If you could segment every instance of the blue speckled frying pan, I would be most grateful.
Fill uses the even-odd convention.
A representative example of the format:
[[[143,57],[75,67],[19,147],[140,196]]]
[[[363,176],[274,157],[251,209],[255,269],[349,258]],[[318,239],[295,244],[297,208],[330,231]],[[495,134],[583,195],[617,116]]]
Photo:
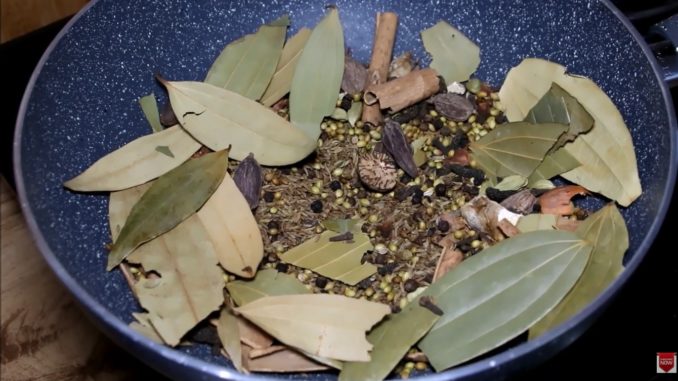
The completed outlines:
[[[303,26],[313,26],[323,16],[325,1],[279,1],[175,0],[155,1],[95,0],[69,23],[47,50],[33,75],[21,105],[15,137],[15,161],[18,192],[27,222],[47,262],[101,329],[126,349],[175,380],[260,379],[265,376],[239,376],[223,358],[212,355],[204,345],[174,349],[152,343],[128,328],[132,313],[139,308],[119,271],[105,273],[106,243],[109,239],[106,194],[86,196],[66,191],[61,185],[104,154],[149,131],[136,99],[152,91],[163,94],[152,75],[158,72],[173,80],[201,80],[210,64],[225,44],[255,30],[260,24],[287,12],[292,20],[291,33]],[[526,57],[541,57],[566,65],[571,72],[590,77],[604,89],[620,109],[633,136],[644,194],[629,208],[623,211],[631,234],[625,272],[587,308],[555,330],[535,340],[518,345],[497,354],[439,374],[426,375],[426,380],[500,378],[512,371],[543,361],[576,339],[588,327],[637,268],[661,225],[674,186],[677,164],[676,120],[660,69],[635,30],[608,1],[584,0],[563,1],[549,0],[455,0],[417,1],[337,0],[347,44],[358,59],[368,61],[372,42],[375,11],[392,10],[401,15],[395,54],[410,50],[427,64],[418,32],[442,19],[454,24],[481,47],[482,61],[477,75],[498,87],[509,69]],[[326,373],[304,377],[313,380],[334,379],[334,374]],[[591,208],[601,204],[595,199]]]

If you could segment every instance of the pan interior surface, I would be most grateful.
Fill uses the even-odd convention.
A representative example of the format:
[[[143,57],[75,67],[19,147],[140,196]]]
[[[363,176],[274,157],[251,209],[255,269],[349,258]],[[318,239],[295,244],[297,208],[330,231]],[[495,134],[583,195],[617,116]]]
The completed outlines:
[[[156,72],[171,80],[202,80],[212,61],[226,44],[256,30],[259,25],[287,13],[291,20],[290,35],[301,27],[312,27],[323,16],[325,3],[304,1],[276,2],[242,1],[132,1],[98,0],[74,21],[47,53],[26,94],[19,119],[16,150],[17,181],[23,207],[38,244],[52,267],[105,331],[165,373],[205,380],[233,375],[221,367],[206,364],[228,365],[227,361],[203,346],[185,347],[175,351],[149,343],[125,327],[139,307],[119,271],[105,272],[106,248],[110,238],[107,221],[107,194],[83,195],[66,191],[61,184],[107,153],[150,131],[136,100],[152,91],[165,103],[164,91],[153,78]],[[338,0],[338,6],[347,44],[355,58],[367,63],[371,51],[375,12],[390,10],[400,15],[394,56],[410,50],[424,67],[429,63],[418,33],[441,19],[451,23],[481,47],[481,64],[476,76],[499,87],[508,70],[527,57],[544,58],[565,65],[570,72],[589,77],[599,84],[619,108],[633,136],[644,195],[623,212],[630,234],[629,256],[646,251],[672,179],[671,166],[671,121],[656,74],[637,41],[604,2],[578,0],[566,2],[531,0],[512,2],[497,0],[457,0],[421,3],[416,1]],[[445,377],[466,377],[473,373],[464,367],[447,373]],[[335,379],[333,374],[309,374],[308,379]],[[592,199],[587,206],[597,209],[604,201]],[[527,348],[536,352],[543,339]],[[638,263],[629,257],[627,263]]]

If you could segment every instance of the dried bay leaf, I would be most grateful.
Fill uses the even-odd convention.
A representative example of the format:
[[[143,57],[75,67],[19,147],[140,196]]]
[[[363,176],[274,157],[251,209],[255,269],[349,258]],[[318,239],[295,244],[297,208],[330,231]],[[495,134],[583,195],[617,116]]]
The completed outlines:
[[[288,274],[280,273],[273,269],[267,269],[258,272],[254,279],[246,281],[241,280],[229,282],[226,285],[228,292],[238,306],[243,306],[263,297],[270,296],[301,294],[311,293],[304,285],[293,276]]]
[[[311,270],[326,277],[343,282],[350,285],[354,285],[375,273],[378,268],[371,263],[360,263],[364,253],[373,247],[368,236],[360,230],[360,225],[356,223],[350,231],[353,235],[352,241],[344,241],[334,242],[330,239],[338,234],[332,231],[326,231],[316,237],[310,239],[280,255],[282,261],[293,265]]]
[[[421,36],[425,49],[432,57],[431,68],[435,69],[445,79],[445,83],[449,85],[454,82],[462,82],[468,80],[471,74],[475,72],[480,62],[480,50],[478,46],[457,29],[444,21],[439,21],[436,25],[421,32]]]
[[[257,222],[252,214],[248,203],[229,175],[225,174],[223,180],[212,196],[196,214],[199,220],[216,251],[219,262],[224,269],[233,274],[246,278],[253,278],[263,257],[263,242]]]
[[[385,379],[407,352],[433,325],[440,317],[417,303],[410,303],[401,312],[389,316],[369,333],[367,339],[374,347],[371,353],[369,362],[349,362],[345,363],[339,375],[339,381],[351,381],[355,380],[372,381],[379,381]]]
[[[610,203],[583,221],[575,231],[578,236],[592,243],[593,247],[589,260],[583,273],[568,295],[552,310],[529,330],[529,338],[534,338],[559,325],[579,312],[595,299],[623,270],[623,257],[629,245],[628,232],[623,218],[614,203]]]
[[[373,347],[365,338],[365,332],[389,313],[390,309],[387,305],[355,299],[337,295],[321,294],[308,294],[302,295],[269,296],[261,298],[236,309],[236,311],[283,343],[315,355],[343,361],[370,361],[368,351]]]
[[[540,230],[551,230],[555,229],[557,216],[553,214],[530,214],[525,216],[521,217],[516,226],[523,233]]]
[[[139,103],[142,110],[153,131],[154,132],[158,132],[163,130],[164,128],[160,121],[160,117],[157,102],[154,93],[150,93],[150,94],[139,99]]]
[[[285,15],[269,24],[261,26],[257,32],[233,43],[237,45],[233,49],[228,49],[232,44],[228,45],[216,60],[208,72],[205,82],[234,92],[253,100],[259,99],[264,93],[274,74],[282,52],[286,32],[289,21],[289,17]]]
[[[219,151],[188,161],[157,179],[133,207],[112,247],[108,257],[107,269],[110,270],[115,267],[140,245],[168,231],[193,214],[201,207],[218,187],[224,177],[228,163],[227,156],[227,151]]]
[[[554,151],[564,146],[567,142],[571,142],[580,134],[588,132],[593,126],[594,121],[590,114],[585,110],[577,100],[560,87],[557,83],[553,83],[550,89],[529,112],[523,120],[534,124],[545,123],[555,123],[564,124],[569,126],[568,130],[560,137],[552,149]]]
[[[246,368],[253,372],[272,372],[276,373],[299,372],[312,372],[326,370],[330,368],[313,360],[302,354],[297,351],[288,348],[282,347],[282,349],[259,357],[253,358],[246,356],[244,360]],[[251,350],[245,349],[246,353]]]
[[[166,173],[182,164],[202,146],[179,126],[174,126],[161,131],[140,137],[101,158],[79,175],[72,179],[65,182],[64,186],[75,191],[116,191],[140,185]],[[173,154],[168,156],[167,152],[158,151],[156,147],[165,147]]]
[[[259,328],[242,317],[235,315],[238,325],[238,330],[240,334],[240,341],[245,344],[254,349],[261,349],[270,348],[273,342],[273,338]]]
[[[165,344],[163,340],[149,321],[146,313],[133,313],[133,315],[136,320],[129,324],[130,328],[153,341],[160,344]]]
[[[518,190],[522,188],[527,185],[528,181],[525,177],[518,175],[511,175],[502,179],[498,184],[493,187],[496,189],[502,191],[507,191]]]
[[[247,374],[248,373],[247,369],[243,367],[242,347],[241,347],[239,327],[237,318],[229,308],[223,306],[217,325],[217,332],[223,348],[227,354],[233,365],[239,372]]]
[[[548,154],[541,163],[528,178],[528,184],[532,185],[541,180],[549,179],[578,167],[582,164],[573,156],[569,152],[566,148],[560,148]]]
[[[563,66],[540,59],[525,59],[522,63],[510,70],[500,91],[500,97],[506,110],[506,116],[510,121],[523,120],[529,111],[555,83],[580,102],[583,107],[594,118],[594,126],[588,133],[580,135],[574,142],[566,144],[567,151],[583,165],[560,175],[568,180],[583,186],[591,191],[596,192],[627,206],[642,193],[639,179],[635,153],[630,133],[619,111],[607,95],[590,79],[566,74]]]
[[[200,82],[173,82],[163,81],[168,91],[173,108],[182,126],[196,139],[211,149],[216,151],[231,147],[229,154],[232,159],[243,160],[250,153],[254,154],[261,165],[285,165],[294,163],[304,158],[314,151],[317,145],[317,140],[308,137],[270,109],[258,103],[233,92],[211,85]]]
[[[444,314],[417,345],[427,356],[435,369],[441,371],[475,357],[500,345],[523,332],[548,312],[567,294],[581,274],[592,246],[572,233],[560,231],[538,231],[518,235],[504,240],[468,259],[427,288],[422,295],[432,297]]]
[[[292,81],[289,99],[289,112],[291,123],[305,134],[313,143],[317,140],[321,132],[320,125],[324,117],[331,114],[334,110],[342,79],[344,68],[344,36],[337,9],[333,7],[321,22],[314,28],[298,61]]]
[[[515,122],[499,126],[478,140],[471,143],[472,156],[476,160],[479,167],[488,175],[502,177],[513,175],[519,175],[527,177],[537,168],[558,138],[569,127],[561,124],[546,123],[537,125],[524,122]]]
[[[298,32],[285,43],[275,72],[265,92],[261,97],[260,102],[265,105],[270,107],[274,104],[290,91],[293,76],[299,59],[312,30],[306,28],[301,28]]]
[[[359,224],[362,224],[362,221],[358,219],[331,219],[320,222],[326,229],[327,229],[340,234],[355,230],[360,228]]]

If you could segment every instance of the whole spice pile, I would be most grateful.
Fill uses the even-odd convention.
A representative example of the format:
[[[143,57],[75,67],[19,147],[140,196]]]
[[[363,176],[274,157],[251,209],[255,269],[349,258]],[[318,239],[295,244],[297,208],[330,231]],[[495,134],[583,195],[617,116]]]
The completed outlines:
[[[495,348],[527,330],[531,339],[567,320],[585,306],[621,272],[629,234],[614,202],[593,213],[573,206],[572,198],[596,192],[626,207],[641,193],[630,134],[613,103],[590,79],[566,75],[563,66],[539,59],[527,59],[510,71],[499,91],[473,76],[480,62],[480,48],[444,20],[421,32],[423,44],[433,60],[429,68],[420,68],[409,51],[392,58],[398,16],[389,12],[377,14],[373,53],[368,66],[347,55],[337,9],[332,8],[313,30],[304,28],[285,41],[289,18],[282,17],[227,45],[208,71],[204,82],[177,82],[158,77],[169,93],[170,104],[159,111],[153,93],[139,101],[154,132],[113,151],[64,185],[73,191],[111,191],[109,213],[112,239],[107,267],[121,269],[144,311],[135,314],[131,327],[156,341],[172,346],[185,342],[207,343],[227,357],[240,372],[306,372],[336,368],[341,380],[384,379],[394,371],[404,378],[419,371],[448,369]],[[558,186],[550,180],[559,176],[575,184]]]

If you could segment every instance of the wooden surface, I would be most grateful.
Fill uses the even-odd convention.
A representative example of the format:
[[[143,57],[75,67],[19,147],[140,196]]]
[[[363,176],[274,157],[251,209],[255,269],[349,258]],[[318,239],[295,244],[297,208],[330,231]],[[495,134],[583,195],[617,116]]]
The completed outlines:
[[[112,381],[123,380],[155,380],[159,377],[118,348],[98,331],[83,315],[65,289],[53,275],[34,245],[13,191],[4,179],[0,176],[0,209],[1,225],[0,278],[1,304],[0,381],[37,380],[51,381],[80,380]]]
[[[0,44],[25,34],[46,25],[74,14],[86,4],[89,0],[0,0]]]

